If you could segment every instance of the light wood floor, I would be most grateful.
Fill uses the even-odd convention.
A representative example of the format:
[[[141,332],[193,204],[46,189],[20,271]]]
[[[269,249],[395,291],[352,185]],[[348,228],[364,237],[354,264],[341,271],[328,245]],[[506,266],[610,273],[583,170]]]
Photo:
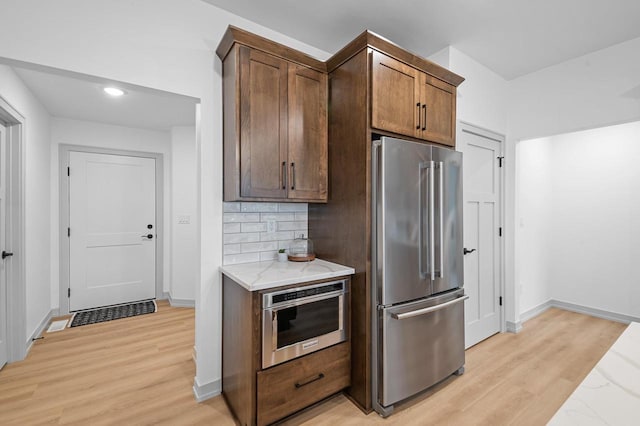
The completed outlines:
[[[192,387],[195,370],[191,357],[194,337],[194,309],[174,308],[160,302],[159,313],[51,333],[36,343],[25,361],[8,365],[0,373],[0,425],[68,424],[101,424],[234,425],[233,420],[221,396],[198,404],[193,400]],[[485,424],[544,425],[622,332],[626,325],[551,308],[540,316],[528,322],[519,334],[499,334],[466,351],[466,374],[451,379],[411,401],[386,420],[373,413],[366,416],[342,396],[335,397],[287,421],[286,425],[359,425],[363,424],[416,425],[442,424],[461,425]]]

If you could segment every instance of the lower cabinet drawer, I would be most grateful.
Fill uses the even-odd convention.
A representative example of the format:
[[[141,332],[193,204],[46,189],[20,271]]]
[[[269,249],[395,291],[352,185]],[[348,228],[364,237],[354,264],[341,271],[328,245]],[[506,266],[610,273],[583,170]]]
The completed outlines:
[[[349,342],[345,342],[329,348],[257,373],[257,425],[264,425],[274,422],[291,414],[349,386],[350,382],[350,353]]]

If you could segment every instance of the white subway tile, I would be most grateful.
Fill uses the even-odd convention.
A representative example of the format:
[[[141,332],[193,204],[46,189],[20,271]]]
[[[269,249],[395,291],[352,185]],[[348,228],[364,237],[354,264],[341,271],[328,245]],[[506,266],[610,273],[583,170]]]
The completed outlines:
[[[241,244],[224,244],[223,247],[223,254],[226,255],[238,254],[242,252],[241,249]]]
[[[270,251],[266,252],[261,252],[260,255],[260,261],[262,261],[275,260],[277,257],[277,251]]]
[[[269,241],[271,242],[266,242],[246,243],[242,244],[241,246],[242,253],[257,252],[269,251],[273,251],[277,250],[277,241]]]
[[[223,240],[224,244],[226,244],[256,242],[260,241],[260,233],[239,233],[235,234],[223,234]]]
[[[240,203],[238,202],[224,202],[223,205],[223,211],[226,212],[240,212]]]
[[[278,241],[278,249],[284,249],[288,251],[290,246],[293,241],[294,240],[282,240]]]
[[[304,231],[306,235],[307,226],[307,222],[305,221],[293,221],[291,222],[279,222],[277,223],[277,227],[278,231]]]
[[[295,215],[292,211],[292,213],[262,213],[261,216],[260,220],[261,222],[272,221],[291,221],[295,220]]]
[[[242,202],[240,208],[242,212],[278,212],[278,203],[270,203],[254,202],[256,203],[248,202]]]
[[[307,203],[280,203],[278,206],[278,211],[281,212],[306,212],[308,211],[308,207]]]
[[[294,238],[293,232],[275,232],[273,233],[261,233],[260,236],[260,241],[271,241],[286,240],[290,240]]]
[[[241,224],[239,223],[225,223],[223,226],[223,233],[237,233],[241,232]]]
[[[267,224],[265,223],[242,223],[241,226],[241,232],[265,232],[267,229]]]
[[[229,255],[225,255],[223,258],[223,264],[228,265],[234,264],[245,263],[256,262],[260,260],[260,256],[258,252],[254,253],[248,253]]]
[[[308,221],[308,213],[306,212],[296,212],[295,215],[295,220],[298,221]]]
[[[260,213],[225,213],[223,220],[225,223],[248,222],[259,222],[260,218]]]

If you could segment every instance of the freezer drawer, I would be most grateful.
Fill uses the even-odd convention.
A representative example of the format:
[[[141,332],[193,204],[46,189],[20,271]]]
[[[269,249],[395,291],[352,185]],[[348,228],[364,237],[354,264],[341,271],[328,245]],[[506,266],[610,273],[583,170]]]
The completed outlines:
[[[380,364],[381,368],[378,394],[379,402],[382,406],[387,407],[413,395],[435,384],[454,372],[464,365],[464,300],[469,297],[463,295],[463,290],[457,290],[452,293],[424,300],[391,307],[380,310],[381,342]]]

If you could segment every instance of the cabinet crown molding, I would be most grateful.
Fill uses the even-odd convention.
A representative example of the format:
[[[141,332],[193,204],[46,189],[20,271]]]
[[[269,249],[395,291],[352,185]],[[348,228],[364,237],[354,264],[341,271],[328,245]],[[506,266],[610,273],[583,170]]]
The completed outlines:
[[[235,43],[247,46],[300,65],[308,67],[320,72],[327,73],[327,64],[304,53],[268,39],[233,26],[229,25],[216,50],[217,56],[223,61],[228,54]]]
[[[423,58],[399,46],[393,42],[369,30],[366,30],[326,61],[327,71],[331,72],[363,49],[368,48],[372,48],[418,69],[434,77],[457,87],[466,79],[431,61]]]

